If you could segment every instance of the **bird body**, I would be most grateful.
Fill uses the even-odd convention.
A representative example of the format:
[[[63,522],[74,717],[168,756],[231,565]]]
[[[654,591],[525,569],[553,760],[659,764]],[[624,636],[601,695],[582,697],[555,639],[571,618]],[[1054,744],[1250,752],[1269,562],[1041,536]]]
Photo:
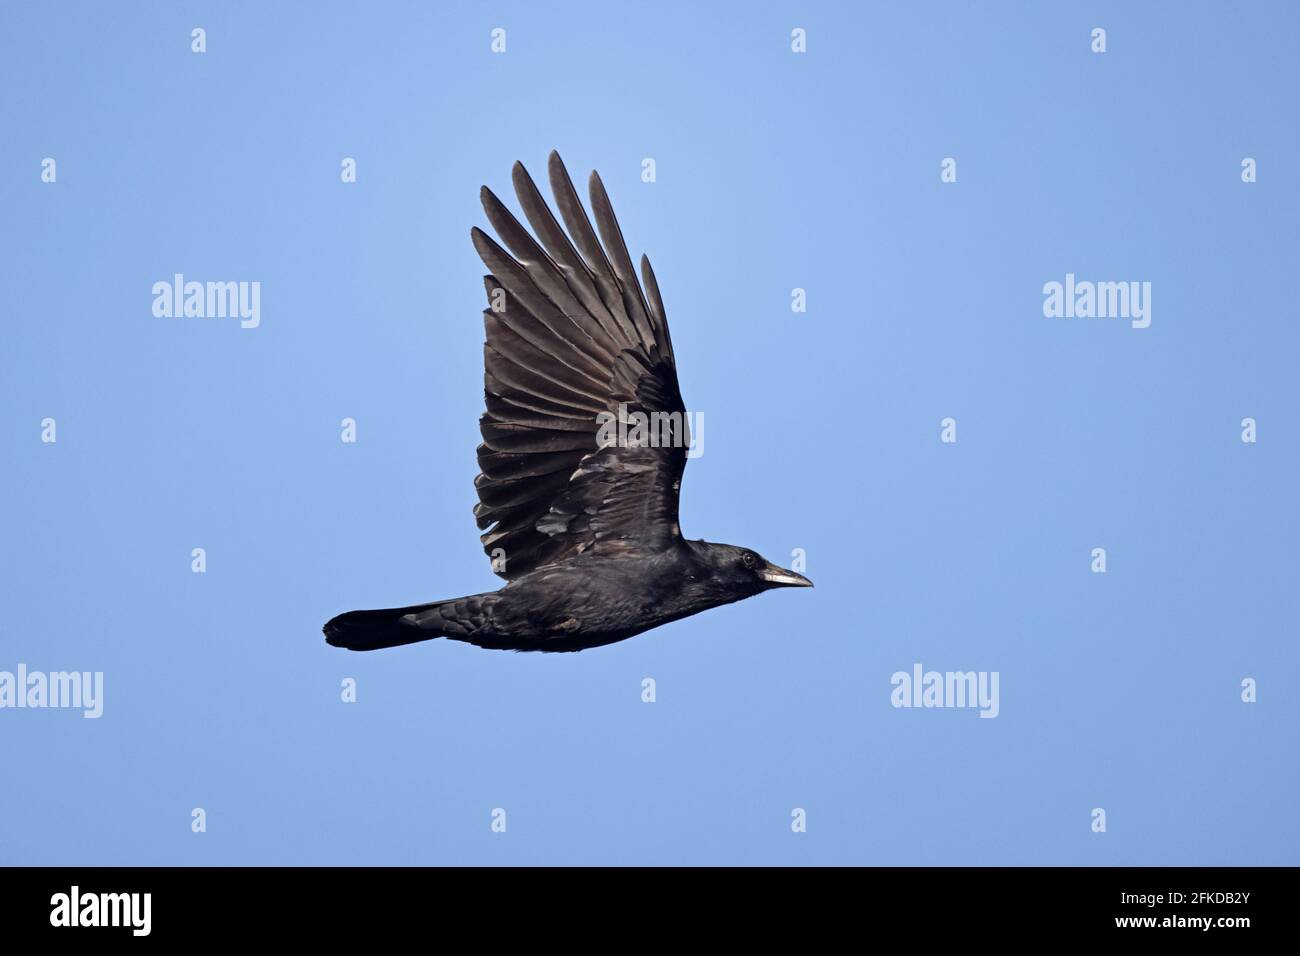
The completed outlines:
[[[812,586],[802,575],[777,567],[747,548],[683,539],[678,522],[678,499],[690,439],[683,429],[651,434],[608,427],[631,416],[687,422],[663,305],[649,260],[640,260],[645,289],[638,281],[603,185],[593,172],[590,195],[601,237],[594,231],[557,153],[550,154],[549,179],[568,233],[562,229],[521,163],[513,167],[516,192],[536,240],[486,187],[482,188],[483,209],[510,252],[476,228],[472,241],[491,274],[484,277],[490,307],[485,311],[485,412],[480,423],[477,521],[494,571],[509,582],[498,591],[409,607],[347,612],[324,625],[328,643],[353,650],[372,650],[444,637],[494,649],[572,651],[613,643],[669,622],[777,587]]]
[[[673,621],[754,595],[771,586],[801,586],[807,579],[756,558],[753,552],[724,545],[679,540],[659,552],[632,552],[611,557],[595,553],[531,571],[493,592],[405,608],[352,612],[334,619],[327,627],[330,643],[358,651],[447,637],[487,648],[557,652],[575,651],[617,642]],[[758,574],[745,564],[746,555],[754,559]]]

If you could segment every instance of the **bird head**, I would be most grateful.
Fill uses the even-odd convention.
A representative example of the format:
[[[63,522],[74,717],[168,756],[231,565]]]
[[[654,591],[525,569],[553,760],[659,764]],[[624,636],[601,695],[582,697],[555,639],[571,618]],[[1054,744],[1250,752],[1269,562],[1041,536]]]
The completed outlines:
[[[814,583],[802,575],[774,564],[751,549],[731,545],[706,542],[697,542],[696,548],[711,572],[712,584],[729,592],[750,595],[781,587],[812,587]]]

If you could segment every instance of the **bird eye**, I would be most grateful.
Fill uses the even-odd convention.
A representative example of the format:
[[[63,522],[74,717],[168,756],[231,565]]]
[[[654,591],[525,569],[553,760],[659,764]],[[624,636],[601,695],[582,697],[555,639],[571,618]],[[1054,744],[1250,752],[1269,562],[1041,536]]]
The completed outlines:
[[[755,555],[751,553],[745,553],[742,557],[742,563],[745,568],[752,569],[756,566],[757,561]]]

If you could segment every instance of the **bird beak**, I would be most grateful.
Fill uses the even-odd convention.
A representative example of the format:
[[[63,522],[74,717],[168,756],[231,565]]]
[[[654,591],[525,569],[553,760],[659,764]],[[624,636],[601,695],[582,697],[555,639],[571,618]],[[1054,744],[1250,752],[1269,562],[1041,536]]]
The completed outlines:
[[[759,576],[771,587],[814,587],[813,582],[797,573],[769,563],[759,572]]]

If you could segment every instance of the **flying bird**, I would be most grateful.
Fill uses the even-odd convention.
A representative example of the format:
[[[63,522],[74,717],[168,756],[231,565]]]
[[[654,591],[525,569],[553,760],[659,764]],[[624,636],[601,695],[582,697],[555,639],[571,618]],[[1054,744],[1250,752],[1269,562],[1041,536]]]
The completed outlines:
[[[480,192],[486,216],[509,252],[476,226],[470,235],[486,269],[485,412],[480,419],[476,519],[494,571],[508,582],[501,590],[407,607],[343,613],[323,626],[328,644],[360,652],[444,637],[482,647],[523,651],[576,651],[620,641],[652,628],[775,588],[813,586],[802,574],[779,567],[748,548],[684,538],[678,524],[679,494],[690,439],[686,428],[644,431],[637,422],[687,422],[662,297],[649,261],[642,256],[640,285],[604,186],[594,171],[589,184],[594,230],[560,157],[552,151],[547,170],[563,229],[522,164],[514,164],[512,179],[519,203],[534,233],[530,234],[485,185]]]

